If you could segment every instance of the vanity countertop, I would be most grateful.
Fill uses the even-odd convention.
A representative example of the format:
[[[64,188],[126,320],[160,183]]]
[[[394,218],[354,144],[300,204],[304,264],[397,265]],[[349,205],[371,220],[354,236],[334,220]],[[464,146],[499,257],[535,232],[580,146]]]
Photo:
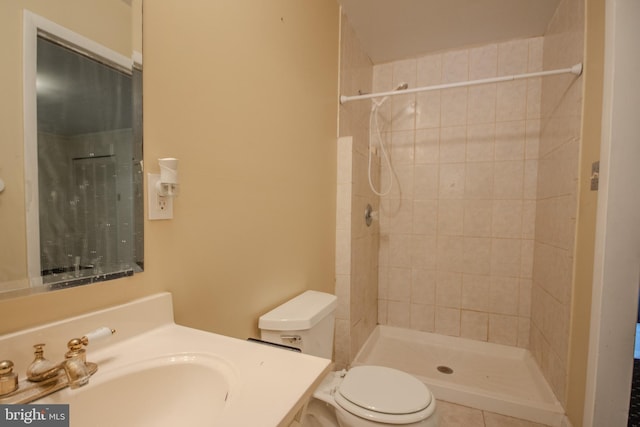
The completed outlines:
[[[70,403],[70,423],[74,427],[74,412],[79,414],[83,408],[74,408],[75,394],[90,391],[92,386],[97,387],[106,378],[117,377],[117,373],[153,365],[168,366],[177,361],[212,360],[220,366],[229,384],[221,409],[209,419],[184,419],[185,425],[238,426],[276,427],[294,425],[314,389],[331,367],[329,360],[174,324],[171,294],[161,293],[122,305],[7,335],[0,336],[0,359],[12,359],[16,371],[22,379],[27,366],[33,358],[33,345],[42,342],[46,344],[45,355],[51,361],[61,360],[68,340],[104,326],[116,329],[117,333],[106,339],[90,343],[87,349],[87,360],[98,364],[98,370],[87,385],[75,390],[65,389],[33,403]],[[104,405],[107,411],[119,411],[107,401]],[[145,399],[140,396],[131,396],[132,400]],[[185,387],[184,393],[189,394],[191,387]],[[155,420],[148,425],[157,425]],[[127,390],[120,390],[126,396]]]

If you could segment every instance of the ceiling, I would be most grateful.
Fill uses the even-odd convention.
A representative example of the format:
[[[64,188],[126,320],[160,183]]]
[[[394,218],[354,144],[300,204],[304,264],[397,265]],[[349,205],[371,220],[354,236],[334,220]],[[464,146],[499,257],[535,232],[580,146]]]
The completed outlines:
[[[557,7],[560,0],[339,0],[366,53],[375,64],[410,58],[437,51],[543,35],[550,20]]]

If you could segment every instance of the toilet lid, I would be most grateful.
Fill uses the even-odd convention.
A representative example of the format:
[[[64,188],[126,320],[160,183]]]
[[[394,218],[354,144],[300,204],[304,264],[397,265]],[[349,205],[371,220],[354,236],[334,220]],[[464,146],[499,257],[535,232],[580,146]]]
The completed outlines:
[[[349,402],[361,408],[378,413],[394,415],[402,415],[420,412],[429,406],[432,399],[432,395],[426,386],[416,378],[402,371],[379,366],[358,366],[349,370],[338,388],[338,394]],[[341,399],[335,399],[340,404]]]

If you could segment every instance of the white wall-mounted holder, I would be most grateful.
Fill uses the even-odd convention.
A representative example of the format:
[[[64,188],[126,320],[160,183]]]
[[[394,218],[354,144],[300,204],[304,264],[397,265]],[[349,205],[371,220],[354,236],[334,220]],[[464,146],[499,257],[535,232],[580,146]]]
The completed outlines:
[[[178,159],[174,158],[163,158],[158,160],[160,167],[160,174],[148,174],[148,214],[149,220],[173,219],[173,198],[178,195],[178,175],[177,173]]]
[[[157,192],[162,196],[169,197],[175,197],[178,193],[178,174],[177,170],[178,164],[178,159],[174,158],[162,158],[158,160],[160,168],[160,178],[156,185]]]

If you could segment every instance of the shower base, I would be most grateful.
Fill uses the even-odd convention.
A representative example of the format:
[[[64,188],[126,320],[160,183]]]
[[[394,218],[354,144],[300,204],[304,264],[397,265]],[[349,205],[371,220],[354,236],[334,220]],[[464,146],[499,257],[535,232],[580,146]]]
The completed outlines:
[[[564,410],[554,395],[529,351],[524,349],[466,339],[387,326],[378,325],[356,357],[353,365],[379,365],[403,370],[415,376],[427,385],[437,399],[557,427],[562,425]]]

